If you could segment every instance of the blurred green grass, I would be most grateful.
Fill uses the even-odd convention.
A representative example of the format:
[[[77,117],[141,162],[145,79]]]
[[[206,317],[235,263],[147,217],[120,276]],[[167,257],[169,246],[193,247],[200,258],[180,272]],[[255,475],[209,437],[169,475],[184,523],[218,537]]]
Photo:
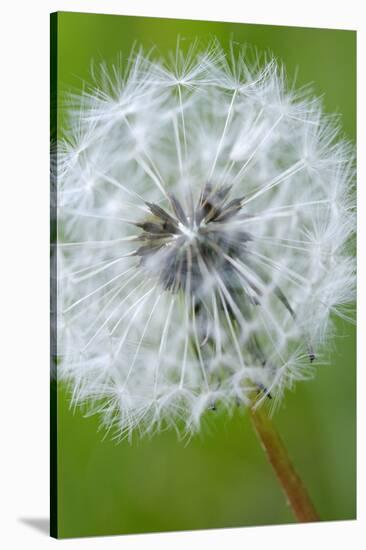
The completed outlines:
[[[152,438],[117,444],[98,430],[98,418],[84,418],[81,411],[70,411],[67,389],[61,385],[58,389],[58,506],[59,537],[67,537],[288,523],[293,521],[285,500],[250,426],[248,415],[239,409],[231,419],[220,413],[208,412],[204,430],[187,444],[178,441],[175,433],[166,432]],[[299,86],[312,82],[316,95],[323,95],[326,111],[341,113],[345,135],[355,141],[356,32],[256,25],[82,14],[60,12],[58,19],[58,70],[59,94],[81,88],[83,79],[88,80],[91,59],[113,61],[120,52],[127,54],[135,40],[148,48],[155,46],[162,55],[175,47],[178,34],[188,41],[197,37],[204,41],[215,35],[226,46],[230,39],[255,46],[260,51],[270,51],[285,63],[290,80],[298,72],[296,81]],[[314,381],[299,384],[294,391],[287,394],[275,420],[298,470],[305,481],[323,520],[343,520],[355,518],[356,506],[355,327],[337,320],[337,331],[329,357],[329,366],[320,366]],[[59,133],[63,131],[61,113]]]

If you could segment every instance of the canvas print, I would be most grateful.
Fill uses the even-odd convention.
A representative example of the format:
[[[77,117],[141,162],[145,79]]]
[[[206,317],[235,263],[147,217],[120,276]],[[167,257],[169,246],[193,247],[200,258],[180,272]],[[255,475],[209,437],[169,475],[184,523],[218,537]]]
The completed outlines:
[[[60,12],[51,15],[51,317],[52,339],[51,376],[51,533],[55,538],[355,519],[355,32],[348,31],[145,18]]]

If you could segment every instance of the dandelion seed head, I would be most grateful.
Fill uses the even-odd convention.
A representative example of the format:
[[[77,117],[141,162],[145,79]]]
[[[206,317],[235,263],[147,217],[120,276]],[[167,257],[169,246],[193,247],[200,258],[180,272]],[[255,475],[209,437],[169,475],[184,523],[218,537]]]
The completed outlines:
[[[310,377],[328,340],[334,314],[349,320],[355,280],[354,265],[349,245],[355,226],[353,191],[354,172],[352,147],[341,137],[338,120],[323,113],[321,103],[308,88],[297,90],[288,84],[284,68],[275,59],[257,56],[251,62],[249,50],[231,45],[226,55],[216,40],[203,51],[197,42],[184,47],[178,40],[177,49],[165,60],[135,48],[128,58],[110,66],[105,63],[92,67],[92,81],[81,93],[70,96],[67,103],[68,123],[65,139],[58,143],[52,165],[57,186],[58,222],[58,346],[60,357],[57,374],[70,383],[73,403],[85,404],[88,414],[100,414],[107,431],[112,430],[117,438],[174,428],[180,433],[196,432],[206,414],[250,404],[254,394],[273,398],[276,407],[286,388]]]

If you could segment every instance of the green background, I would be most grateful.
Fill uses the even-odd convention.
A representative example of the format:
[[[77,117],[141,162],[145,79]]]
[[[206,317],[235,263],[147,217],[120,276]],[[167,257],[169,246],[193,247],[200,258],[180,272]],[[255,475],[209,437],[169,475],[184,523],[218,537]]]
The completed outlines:
[[[247,413],[238,410],[231,419],[218,412],[208,412],[205,428],[187,444],[178,441],[175,433],[165,432],[152,438],[117,444],[98,430],[98,418],[84,418],[82,412],[70,410],[67,390],[59,385],[57,405],[57,489],[54,493],[54,509],[57,513],[58,537],[69,537],[141,532],[291,523],[294,519],[252,430]],[[226,47],[230,38],[271,52],[285,63],[290,80],[298,69],[297,84],[302,85],[311,82],[317,95],[323,95],[326,112],[340,112],[346,137],[355,141],[356,32],[242,24],[69,13],[58,13],[58,94],[81,88],[83,79],[88,80],[91,60],[114,61],[119,51],[127,55],[134,41],[147,47],[156,46],[161,54],[175,48],[178,33],[188,41],[197,37],[205,41],[216,35]],[[333,342],[328,366],[319,366],[315,380],[297,385],[295,392],[288,392],[274,420],[323,520],[342,520],[356,518],[355,327],[337,320],[337,335]],[[63,116],[59,113],[58,136],[62,135]]]

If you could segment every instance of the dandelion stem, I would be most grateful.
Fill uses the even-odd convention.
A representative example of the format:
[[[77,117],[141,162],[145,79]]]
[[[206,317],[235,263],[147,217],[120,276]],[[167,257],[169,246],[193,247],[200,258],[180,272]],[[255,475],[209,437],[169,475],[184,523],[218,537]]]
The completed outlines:
[[[302,481],[296,472],[293,466],[283,443],[264,407],[252,407],[249,409],[252,422],[260,442],[286,496],[296,519],[300,522],[310,522],[319,521],[319,518],[306,489]]]

